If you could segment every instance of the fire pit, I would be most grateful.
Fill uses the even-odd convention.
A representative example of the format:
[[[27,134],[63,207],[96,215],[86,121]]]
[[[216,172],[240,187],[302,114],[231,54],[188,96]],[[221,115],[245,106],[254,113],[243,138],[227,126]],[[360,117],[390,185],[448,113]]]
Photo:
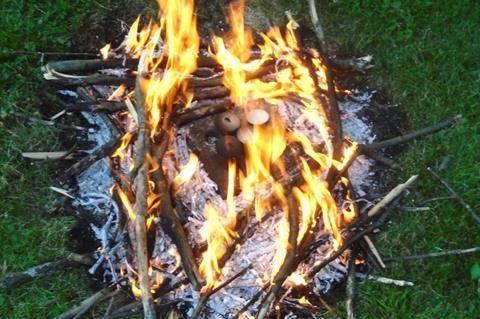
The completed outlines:
[[[229,12],[230,31],[222,36],[213,36],[211,43],[203,46],[197,31],[193,0],[160,1],[160,23],[141,24],[138,17],[122,44],[116,48],[103,47],[101,60],[74,60],[50,62],[43,67],[45,79],[61,86],[62,102],[67,112],[79,112],[91,128],[85,136],[94,146],[94,150],[67,170],[61,180],[72,191],[56,190],[73,197],[72,206],[88,217],[90,230],[99,247],[88,263],[90,273],[100,279],[105,288],[62,317],[73,317],[122,288],[131,292],[133,298],[142,302],[127,303],[113,312],[115,317],[143,309],[146,319],[162,314],[182,313],[190,318],[264,318],[274,313],[287,318],[301,318],[318,313],[316,303],[348,277],[355,276],[355,263],[363,263],[363,258],[350,250],[354,242],[365,240],[375,256],[381,260],[367,235],[382,225],[416,177],[396,187],[376,205],[365,196],[375,187],[374,163],[367,155],[392,166],[392,161],[375,152],[382,147],[404,142],[451,125],[454,119],[400,138],[372,144],[376,138],[371,121],[361,114],[373,96],[368,91],[340,89],[334,82],[333,71],[343,68],[365,69],[370,60],[334,61],[327,57],[321,37],[318,51],[300,46],[297,23],[291,18],[285,28],[276,27],[256,37],[243,23],[243,3],[231,6]],[[318,27],[314,9],[313,22]]]

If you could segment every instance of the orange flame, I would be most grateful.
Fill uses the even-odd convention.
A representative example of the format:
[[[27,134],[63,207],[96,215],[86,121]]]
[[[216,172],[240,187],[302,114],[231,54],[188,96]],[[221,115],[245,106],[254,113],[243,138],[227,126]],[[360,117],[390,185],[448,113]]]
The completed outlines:
[[[190,181],[193,176],[198,169],[199,164],[199,160],[197,156],[193,153],[191,153],[189,159],[188,163],[184,166],[181,169],[177,176],[173,179],[172,184],[174,189],[177,189],[184,184]]]
[[[206,284],[203,289],[207,290],[214,287],[221,273],[221,270],[219,264],[219,260],[227,251],[228,247],[237,235],[229,225],[222,222],[220,215],[216,208],[209,204],[207,204],[204,213],[205,219],[206,219],[200,231],[202,238],[207,241],[208,246],[206,251],[202,254],[202,260],[199,269],[202,276],[206,281]]]
[[[130,132],[126,132],[121,139],[121,143],[120,145],[111,156],[112,158],[117,157],[118,157],[120,162],[122,162],[125,157],[125,153],[127,148],[130,144],[130,142],[132,138],[132,134]]]
[[[136,214],[130,201],[127,196],[120,187],[117,186],[116,189],[121,201],[127,210],[128,214],[129,217],[132,221],[136,219]]]

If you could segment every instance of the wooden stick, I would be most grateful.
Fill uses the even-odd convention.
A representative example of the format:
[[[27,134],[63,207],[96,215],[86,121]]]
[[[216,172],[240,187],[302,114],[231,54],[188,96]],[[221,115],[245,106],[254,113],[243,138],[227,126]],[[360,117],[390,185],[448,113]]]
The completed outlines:
[[[89,255],[80,255],[72,253],[65,258],[58,261],[44,263],[44,264],[32,267],[24,271],[11,274],[6,276],[0,280],[0,290],[4,290],[12,288],[22,284],[27,283],[35,279],[40,278],[52,274],[56,272],[62,271],[71,267],[85,265],[90,265],[94,262]]]
[[[356,265],[355,261],[356,257],[356,253],[352,250],[351,251],[348,263],[347,283],[346,286],[346,303],[347,315],[348,319],[356,319],[355,306],[355,302],[356,288],[355,279]]]
[[[456,115],[444,121],[422,129],[413,132],[408,134],[390,139],[376,143],[361,146],[365,150],[375,150],[400,144],[407,143],[421,137],[431,134],[435,133],[446,128],[450,127],[458,121],[461,117],[461,115]]]
[[[146,319],[156,319],[154,303],[150,288],[150,282],[148,272],[148,268],[149,262],[147,248],[146,221],[146,217],[148,213],[148,208],[147,199],[149,191],[148,180],[148,164],[146,159],[150,143],[149,129],[147,123],[147,117],[143,93],[141,88],[142,74],[137,77],[135,92],[137,105],[138,123],[138,134],[136,152],[135,166],[138,167],[138,174],[135,178],[136,190],[136,199],[135,203],[136,211],[135,223],[136,249],[136,261],[144,315]]]
[[[81,102],[73,104],[66,104],[64,109],[68,112],[81,112],[85,111],[98,112],[107,112],[111,113],[126,110],[126,106],[125,102],[109,101],[94,101],[92,102]]]
[[[317,13],[315,0],[308,0],[310,17],[316,34],[321,46],[323,52],[327,53],[327,45],[324,31],[322,27]]]
[[[298,207],[292,193],[288,197],[288,216],[289,228],[288,243],[285,258],[282,265],[273,279],[271,287],[259,307],[260,307],[256,318],[261,319],[265,318],[269,312],[272,303],[281,289],[284,282],[295,269],[294,269],[297,264],[296,260],[297,246],[297,241],[299,228],[298,217]]]
[[[22,118],[29,121],[34,123],[38,123],[43,125],[55,127],[61,129],[79,131],[85,131],[87,128],[79,126],[73,125],[67,125],[59,123],[58,123],[54,121],[45,120],[25,115],[17,112],[13,112],[13,115],[16,117]]]
[[[366,215],[370,218],[376,216],[396,198],[406,190],[417,180],[418,176],[419,175],[413,175],[404,183],[398,185],[394,188],[379,202],[371,209],[370,209]]]
[[[189,244],[187,236],[183,227],[173,207],[166,179],[163,170],[161,167],[152,173],[152,178],[155,183],[155,193],[159,195],[160,203],[160,216],[162,229],[171,237],[177,248],[181,257],[183,267],[194,289],[200,290],[202,284],[202,280],[198,270],[193,251]],[[162,161],[164,151],[159,150],[158,146],[154,151],[154,159],[157,163],[161,163]]]
[[[192,99],[197,100],[210,99],[227,96],[229,95],[230,90],[225,87],[225,86],[221,85],[219,86],[208,87],[200,88],[194,88],[193,90],[194,98]]]
[[[438,180],[442,183],[442,184],[452,195],[472,216],[477,222],[478,223],[480,223],[480,217],[470,205],[442,178],[434,171],[429,167],[427,167],[427,170]]]
[[[96,162],[113,153],[113,151],[119,146],[122,136],[118,135],[113,138],[113,139],[99,147],[91,153],[80,160],[74,164],[64,172],[64,174],[60,177],[60,181],[65,182],[70,178],[79,174]]]
[[[374,150],[366,149],[364,147],[360,146],[361,152],[362,153],[367,156],[379,163],[386,166],[396,170],[400,170],[401,166],[395,161],[385,156]]]
[[[371,236],[366,235],[365,237],[364,235],[364,241],[366,242],[369,249],[377,262],[380,266],[382,268],[386,268],[386,266],[382,259],[380,254],[377,249],[370,237]]]
[[[141,304],[137,302],[132,303],[122,307],[113,313],[107,316],[95,317],[97,319],[108,319],[127,318],[131,318],[137,314],[141,311]],[[184,300],[177,299],[177,300],[170,301],[165,303],[155,303],[156,312],[160,318],[164,318],[163,316],[173,309],[178,304]]]
[[[385,258],[385,262],[391,262],[406,261],[419,260],[439,257],[450,256],[456,256],[460,255],[476,253],[480,252],[480,247],[472,247],[474,248],[462,249],[458,249],[446,251],[429,253],[425,254],[416,255],[404,256]]]
[[[389,278],[380,276],[375,276],[375,275],[360,273],[358,272],[354,274],[357,279],[366,280],[370,280],[386,284],[390,284],[400,286],[402,287],[409,286],[409,287],[414,286],[414,283],[409,281],[399,280]]]
[[[217,113],[222,112],[233,107],[234,105],[231,101],[229,97],[224,97],[224,98],[208,100],[202,100],[195,106],[190,108],[182,109],[172,116],[172,121],[179,126],[198,119],[209,115]]]
[[[105,61],[101,59],[83,59],[79,60],[72,60],[56,61],[48,62],[45,66],[41,67],[43,72],[48,72],[49,69],[52,69],[58,72],[62,73],[81,72],[96,71],[101,69],[124,68],[129,68],[134,67],[138,64],[138,60],[134,59],[109,59]]]
[[[12,51],[11,54],[20,55],[30,55],[51,56],[80,56],[97,57],[101,55],[98,53],[91,53],[75,52],[71,52],[51,51]]]
[[[365,74],[367,70],[368,70],[374,67],[372,63],[372,55],[368,55],[360,58],[332,58],[331,61],[332,67],[337,71],[359,72],[360,73]]]
[[[55,318],[56,319],[74,319],[81,318],[84,314],[95,306],[99,302],[111,296],[118,291],[115,287],[109,287],[101,290],[97,292],[81,302],[81,303],[68,310]]]
[[[212,289],[203,294],[193,312],[190,318],[193,319],[197,319],[206,305],[208,301],[208,300],[211,296],[219,291],[224,288],[236,279],[244,275],[252,266],[251,264],[250,264],[239,272],[222,283],[218,285]]]

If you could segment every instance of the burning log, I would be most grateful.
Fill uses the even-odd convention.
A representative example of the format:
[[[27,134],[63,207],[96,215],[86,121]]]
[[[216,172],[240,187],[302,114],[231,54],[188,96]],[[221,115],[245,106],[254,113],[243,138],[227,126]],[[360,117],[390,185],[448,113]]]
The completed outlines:
[[[82,255],[71,253],[66,258],[56,261],[52,262],[48,262],[44,264],[36,266],[24,271],[8,275],[0,280],[0,290],[5,290],[31,281],[57,272],[65,270],[72,267],[84,265],[89,265],[93,264],[92,258],[88,255]]]
[[[171,200],[169,189],[162,169],[161,167],[151,174],[155,183],[155,193],[159,195],[160,199],[160,216],[162,220],[161,225],[165,232],[171,237],[179,252],[182,260],[183,267],[191,283],[196,290],[200,290],[202,284],[202,280],[198,272],[198,268],[196,264],[194,254],[191,247],[188,243],[188,239],[182,226],[174,210]],[[163,153],[158,147],[154,155],[155,162],[161,163],[161,159],[163,158]]]
[[[202,100],[195,106],[177,111],[172,117],[172,121],[179,126],[206,116],[222,112],[234,106],[229,97],[210,100]]]

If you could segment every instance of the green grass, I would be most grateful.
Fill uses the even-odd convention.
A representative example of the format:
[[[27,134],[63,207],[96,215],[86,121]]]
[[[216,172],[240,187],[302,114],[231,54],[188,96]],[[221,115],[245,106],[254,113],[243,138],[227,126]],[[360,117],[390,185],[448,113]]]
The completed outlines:
[[[53,112],[54,106],[43,103],[40,97],[46,86],[42,80],[39,68],[42,62],[39,56],[17,54],[13,51],[94,51],[105,39],[94,40],[97,34],[105,36],[109,32],[100,32],[113,23],[119,27],[119,22],[112,22],[112,16],[129,20],[147,7],[139,1],[127,1],[132,12],[125,10],[126,1],[75,1],[59,0],[37,1],[19,1],[7,0],[2,2],[0,21],[0,191],[2,197],[0,204],[0,276],[60,258],[66,254],[67,233],[73,224],[73,218],[52,213],[51,205],[58,197],[47,188],[55,183],[51,164],[30,163],[21,157],[21,151],[48,151],[62,149],[57,138],[61,132],[39,125],[15,120],[11,115],[13,111],[39,117],[40,106],[49,113]],[[87,278],[83,269],[51,276],[6,292],[0,292],[0,318],[49,318],[59,314],[89,294]]]
[[[480,61],[477,56],[480,51],[480,4],[476,1],[361,1],[339,0],[318,2],[319,12],[329,41],[338,54],[346,56],[373,54],[376,66],[369,77],[370,83],[388,93],[392,102],[401,104],[413,130],[442,120],[458,112],[464,117],[454,128],[411,144],[401,157],[403,180],[412,174],[420,174],[420,179],[414,190],[412,198],[419,201],[448,193],[426,172],[426,166],[436,167],[444,156],[451,155],[453,159],[449,168],[442,176],[476,209],[480,211],[480,120]],[[378,274],[416,282],[415,288],[390,287],[375,283],[360,283],[359,313],[362,318],[477,318],[480,305],[478,284],[470,279],[470,268],[480,257],[476,256],[452,257],[393,265]],[[480,241],[479,226],[460,205],[450,202],[432,204],[432,211],[424,213],[400,213],[394,220],[394,225],[378,238],[378,247],[385,256],[413,254],[448,249],[477,246]],[[275,9],[265,10],[273,20],[282,20],[284,10],[290,9],[302,23],[310,23],[306,1],[254,1],[256,6]]]
[[[444,155],[454,156],[449,169],[441,175],[476,209],[480,211],[480,126],[479,122],[480,62],[477,55],[480,51],[480,3],[475,1],[370,1],[337,0],[319,3],[319,10],[329,42],[337,53],[345,56],[374,54],[376,67],[369,75],[370,82],[385,90],[393,103],[401,103],[413,130],[438,121],[459,112],[465,117],[454,128],[411,144],[401,158],[403,180],[411,174],[421,174],[412,197],[418,201],[447,193],[424,169],[428,166],[435,167]],[[152,1],[68,1],[64,0],[30,1],[2,1],[0,20],[0,152],[0,241],[0,273],[20,270],[62,256],[65,252],[65,235],[72,223],[70,218],[49,213],[48,205],[56,197],[47,190],[53,182],[52,175],[45,165],[31,164],[21,159],[20,152],[27,150],[51,150],[60,148],[56,137],[58,133],[37,125],[20,123],[9,116],[13,110],[38,116],[42,86],[38,69],[39,57],[8,54],[13,50],[91,51],[113,35],[112,21],[119,17],[129,22],[138,13],[149,9],[142,4]],[[377,274],[416,282],[415,288],[397,288],[369,282],[360,284],[359,312],[362,318],[475,318],[480,305],[478,285],[470,279],[469,268],[480,259],[477,255],[397,264]],[[393,226],[378,238],[378,247],[385,256],[411,254],[478,245],[480,238],[478,226],[462,207],[453,202],[432,204],[433,211],[422,213],[400,213],[394,220]],[[89,293],[85,276],[79,271],[50,277],[0,294],[0,318],[47,318],[56,315]],[[283,21],[283,10],[290,10],[301,23],[309,24],[306,1],[257,0],[249,2],[275,21]],[[105,38],[94,39],[95,34]],[[339,316],[343,313],[339,304]]]

